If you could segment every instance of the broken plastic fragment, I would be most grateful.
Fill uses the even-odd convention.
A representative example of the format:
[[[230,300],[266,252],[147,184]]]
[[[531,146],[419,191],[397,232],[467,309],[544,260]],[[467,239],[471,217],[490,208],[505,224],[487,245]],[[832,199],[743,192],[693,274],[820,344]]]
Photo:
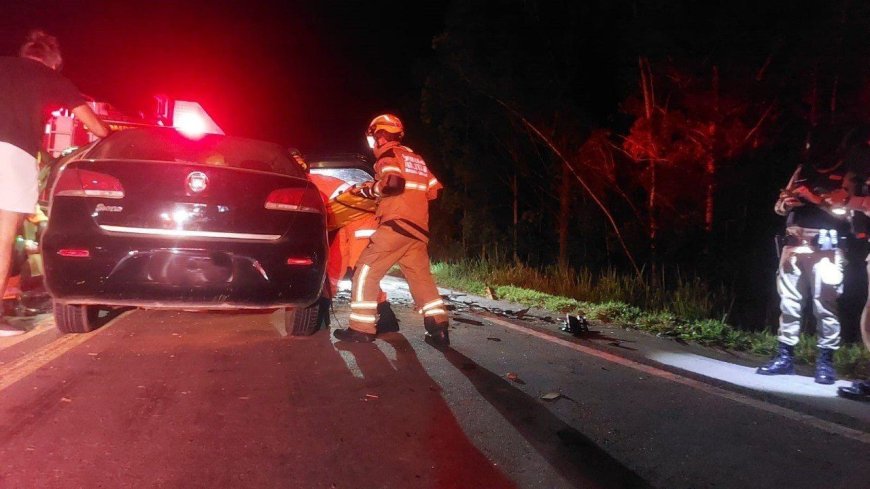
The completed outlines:
[[[555,400],[563,396],[558,392],[550,392],[541,396],[541,400],[551,401]]]
[[[526,383],[521,379],[520,379],[516,373],[510,372],[505,375],[507,379],[513,382],[524,385]]]

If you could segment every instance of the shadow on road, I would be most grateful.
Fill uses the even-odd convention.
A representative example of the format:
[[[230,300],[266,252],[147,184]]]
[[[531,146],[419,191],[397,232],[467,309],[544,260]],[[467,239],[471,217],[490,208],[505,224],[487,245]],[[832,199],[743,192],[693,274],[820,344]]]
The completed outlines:
[[[442,350],[443,355],[454,367],[468,378],[477,390],[562,476],[579,487],[590,488],[649,488],[649,484],[629,469],[621,464],[583,434],[561,420],[537,400],[516,388],[507,380],[481,367],[467,357],[452,348]]]
[[[390,359],[381,348],[372,344],[356,344],[336,343],[336,351],[351,353],[363,378],[357,380],[367,387],[363,397],[368,396],[367,407],[376,407],[375,419],[369,420],[372,433],[377,437],[370,440],[384,461],[384,470],[406,470],[396,464],[397,458],[411,458],[430,467],[428,479],[433,480],[431,485],[421,481],[419,485],[402,487],[470,488],[507,489],[516,486],[482,454],[466,435],[441,395],[439,386],[426,372],[409,342],[401,334],[388,334],[378,337],[392,349]],[[371,487],[400,487],[387,485]]]

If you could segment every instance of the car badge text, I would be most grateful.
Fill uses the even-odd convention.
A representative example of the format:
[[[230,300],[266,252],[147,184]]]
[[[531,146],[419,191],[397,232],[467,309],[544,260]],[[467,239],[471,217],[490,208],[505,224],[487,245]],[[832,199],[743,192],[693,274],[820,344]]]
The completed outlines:
[[[196,171],[191,173],[187,176],[186,182],[188,187],[191,192],[197,193],[201,192],[207,188],[208,183],[208,179],[207,175],[200,171]]]
[[[116,213],[124,211],[122,206],[113,206],[109,205],[109,206],[102,204],[104,203],[99,203],[95,208],[95,212],[99,213],[102,212],[109,212]]]

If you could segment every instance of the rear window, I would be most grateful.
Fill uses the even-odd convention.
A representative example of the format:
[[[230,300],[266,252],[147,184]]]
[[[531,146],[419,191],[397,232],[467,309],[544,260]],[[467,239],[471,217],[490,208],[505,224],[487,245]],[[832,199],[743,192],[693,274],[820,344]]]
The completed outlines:
[[[305,173],[288,154],[287,150],[276,144],[259,141],[216,135],[206,135],[200,139],[191,139],[172,129],[149,128],[147,129],[132,129],[118,132],[100,142],[85,156],[89,159],[106,159],[164,161],[184,163],[192,163],[215,166],[222,166],[277,173],[305,178]]]
[[[312,168],[310,173],[315,174],[324,175],[340,179],[349,184],[354,185],[373,180],[373,178],[370,174],[363,170],[358,168]]]

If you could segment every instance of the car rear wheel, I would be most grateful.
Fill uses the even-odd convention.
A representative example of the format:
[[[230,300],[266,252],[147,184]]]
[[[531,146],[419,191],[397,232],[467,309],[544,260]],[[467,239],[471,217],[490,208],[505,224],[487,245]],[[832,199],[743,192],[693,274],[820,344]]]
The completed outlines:
[[[323,305],[323,300],[319,300],[306,308],[285,308],[285,325],[287,333],[292,336],[310,336],[316,332],[324,321],[324,317],[329,318],[321,312]]]
[[[54,307],[54,316],[57,329],[64,333],[86,333],[94,330],[99,326],[98,322],[99,316],[99,307],[90,305],[79,305],[67,304],[55,302]]]

